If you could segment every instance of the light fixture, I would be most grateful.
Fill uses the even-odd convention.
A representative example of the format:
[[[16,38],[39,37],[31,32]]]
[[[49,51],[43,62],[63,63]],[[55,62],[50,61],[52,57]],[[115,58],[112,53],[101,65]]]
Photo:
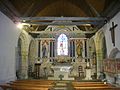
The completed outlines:
[[[22,29],[23,28],[23,24],[19,22],[18,24],[17,22],[17,28]]]

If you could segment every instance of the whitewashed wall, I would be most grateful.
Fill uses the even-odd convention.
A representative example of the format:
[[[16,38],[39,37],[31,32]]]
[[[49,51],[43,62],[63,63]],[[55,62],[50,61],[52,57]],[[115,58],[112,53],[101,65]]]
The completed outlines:
[[[110,22],[109,22],[103,26],[100,30],[104,30],[103,31],[105,35],[106,41],[107,51],[108,57],[109,55],[111,51],[111,50],[116,47],[117,48],[120,50],[120,11],[115,17],[110,20]],[[109,30],[112,25],[112,21],[113,22],[116,24],[118,24],[118,25],[115,29],[115,47],[114,48],[113,46],[111,38],[111,34],[110,30]],[[120,58],[120,57],[119,56],[119,58]]]
[[[112,50],[115,48],[118,48],[119,52],[120,50],[120,12],[116,14],[117,15],[113,17],[108,23],[103,26],[100,30],[104,30],[103,31],[105,35],[106,41],[107,52],[108,56],[107,54],[108,57],[105,58],[109,58],[109,56]],[[111,26],[112,28],[112,22],[114,22],[114,24],[118,24],[118,25],[115,29],[115,47],[113,46],[111,38],[111,33],[109,29],[110,29]],[[106,78],[108,82],[113,84],[115,82],[115,78],[113,78],[117,76],[116,75],[112,76],[108,76],[110,75],[107,73],[106,74]],[[116,80],[117,85],[120,85],[120,74],[118,74],[117,77],[117,82]],[[116,58],[120,58],[120,53],[117,53]]]
[[[17,45],[18,39],[20,32],[21,31],[17,29],[15,24],[6,16],[1,12],[0,13],[0,83],[8,81],[13,80],[16,78],[15,73],[15,48]]]

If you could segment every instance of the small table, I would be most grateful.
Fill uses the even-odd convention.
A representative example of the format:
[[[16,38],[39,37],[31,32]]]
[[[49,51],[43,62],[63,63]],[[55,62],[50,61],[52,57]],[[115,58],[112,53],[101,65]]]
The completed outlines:
[[[71,65],[67,65],[61,64],[60,65],[56,65],[51,67],[54,71],[54,77],[48,77],[48,79],[56,80],[60,80],[60,76],[62,75],[63,76],[62,80],[74,80],[74,78],[73,77],[69,77],[69,74],[71,70],[72,66]]]

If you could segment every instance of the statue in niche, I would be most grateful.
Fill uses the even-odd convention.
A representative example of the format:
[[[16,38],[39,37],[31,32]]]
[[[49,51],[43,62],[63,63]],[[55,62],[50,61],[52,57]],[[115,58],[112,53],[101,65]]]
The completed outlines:
[[[48,48],[48,42],[47,44],[46,39],[44,43],[43,41],[42,50],[42,56],[43,58],[47,58],[48,54],[48,50],[47,46]]]
[[[82,57],[83,45],[82,41],[78,40],[76,44],[77,47],[76,48],[77,55],[78,57]]]

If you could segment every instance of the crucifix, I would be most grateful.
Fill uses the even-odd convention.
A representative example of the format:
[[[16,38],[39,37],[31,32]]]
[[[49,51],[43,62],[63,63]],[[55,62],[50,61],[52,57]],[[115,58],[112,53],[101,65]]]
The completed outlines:
[[[113,45],[114,47],[115,45],[115,30],[114,32],[115,28],[119,25],[117,24],[114,25],[114,22],[112,22],[112,27],[110,29],[111,33],[111,37]]]

